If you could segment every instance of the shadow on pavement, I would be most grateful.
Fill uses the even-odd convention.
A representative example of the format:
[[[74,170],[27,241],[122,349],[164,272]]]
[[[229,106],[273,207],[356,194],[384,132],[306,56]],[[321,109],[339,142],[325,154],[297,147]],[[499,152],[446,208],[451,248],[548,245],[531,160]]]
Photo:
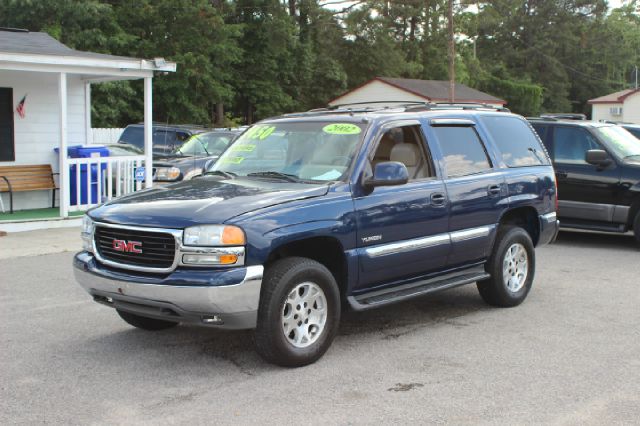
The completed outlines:
[[[203,362],[221,360],[231,363],[243,374],[251,376],[279,368],[261,360],[254,350],[251,331],[224,331],[193,326],[179,326],[173,329],[155,332],[148,332],[131,328],[93,338],[88,344],[91,348],[92,356],[99,356],[109,363],[118,363],[128,359],[148,356],[149,352],[153,353],[153,357],[167,368],[172,368],[177,358],[182,363],[191,363],[195,366]],[[343,311],[338,337],[334,345],[339,345],[342,336],[362,336],[374,341],[378,339],[385,340],[393,340],[413,332],[442,325],[453,327],[466,327],[474,321],[473,314],[480,311],[493,309],[485,304],[478,294],[474,284],[464,287],[386,307],[364,312]]]
[[[559,234],[555,244],[563,246],[578,246],[588,248],[611,248],[634,251],[640,250],[640,244],[636,242],[635,237],[631,234],[613,234],[595,232],[575,231],[568,231],[562,230]]]

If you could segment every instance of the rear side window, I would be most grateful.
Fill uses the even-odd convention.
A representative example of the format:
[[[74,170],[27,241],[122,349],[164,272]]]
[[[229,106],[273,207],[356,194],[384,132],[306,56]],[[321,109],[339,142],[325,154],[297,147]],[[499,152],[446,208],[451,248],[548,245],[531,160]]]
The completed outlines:
[[[452,126],[448,127],[433,127],[443,153],[447,177],[456,177],[480,173],[491,169],[491,164],[489,160],[484,147],[473,127]]]
[[[513,117],[486,116],[481,118],[497,145],[502,155],[503,160],[508,167],[515,167],[545,165],[549,165],[550,163],[544,150],[533,132],[527,123],[520,119]]]

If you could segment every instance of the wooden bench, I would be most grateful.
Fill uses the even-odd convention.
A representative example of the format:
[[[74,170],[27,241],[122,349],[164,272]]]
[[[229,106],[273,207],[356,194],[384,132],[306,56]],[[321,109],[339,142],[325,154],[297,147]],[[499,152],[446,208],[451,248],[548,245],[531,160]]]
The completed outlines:
[[[13,193],[18,192],[42,190],[52,190],[52,208],[55,207],[55,193],[57,189],[53,176],[59,173],[53,173],[50,164],[44,165],[26,165],[0,166],[0,193],[4,193],[8,192],[10,197],[10,212],[13,213]]]

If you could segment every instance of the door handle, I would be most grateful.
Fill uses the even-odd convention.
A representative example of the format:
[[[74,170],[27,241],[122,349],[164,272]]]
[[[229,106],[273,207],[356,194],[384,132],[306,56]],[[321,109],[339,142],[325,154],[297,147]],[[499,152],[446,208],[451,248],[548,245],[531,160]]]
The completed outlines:
[[[561,178],[567,178],[568,176],[568,172],[564,171],[556,171],[556,177]]]
[[[490,185],[487,190],[488,194],[490,197],[494,197],[500,195],[501,191],[501,185]]]
[[[444,193],[438,192],[431,194],[430,199],[432,205],[438,207],[444,206],[446,201],[446,197]]]

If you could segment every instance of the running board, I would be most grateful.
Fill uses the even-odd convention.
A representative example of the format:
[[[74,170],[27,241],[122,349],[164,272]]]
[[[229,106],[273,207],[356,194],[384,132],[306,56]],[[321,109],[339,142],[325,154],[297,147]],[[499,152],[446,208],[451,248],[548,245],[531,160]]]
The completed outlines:
[[[361,311],[402,301],[432,293],[468,284],[489,278],[490,276],[482,267],[433,278],[421,280],[402,285],[366,293],[355,296],[349,296],[347,299],[352,308],[357,311]]]
[[[576,229],[596,231],[609,232],[622,233],[626,232],[626,225],[624,224],[604,223],[571,221],[563,218],[560,222],[560,227],[567,229]]]

